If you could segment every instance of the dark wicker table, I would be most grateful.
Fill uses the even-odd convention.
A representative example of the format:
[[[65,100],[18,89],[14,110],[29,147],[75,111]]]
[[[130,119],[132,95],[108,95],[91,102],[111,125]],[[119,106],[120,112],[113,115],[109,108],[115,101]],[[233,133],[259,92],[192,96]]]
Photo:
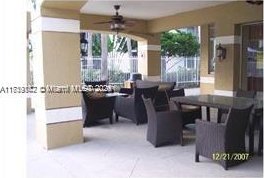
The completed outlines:
[[[232,107],[234,108],[241,109],[248,107],[253,104],[254,106],[253,113],[255,113],[260,110],[263,110],[263,99],[255,99],[239,97],[234,97],[215,95],[197,95],[193,96],[175,97],[174,96],[171,100],[181,104],[185,104],[201,106],[205,106],[206,108],[206,115],[207,121],[210,121],[210,108],[216,108],[218,109],[217,116],[217,122],[220,122],[222,113],[220,111],[223,109],[228,109]],[[249,125],[249,153],[253,155],[254,145],[254,131],[255,125],[254,116],[253,118]]]

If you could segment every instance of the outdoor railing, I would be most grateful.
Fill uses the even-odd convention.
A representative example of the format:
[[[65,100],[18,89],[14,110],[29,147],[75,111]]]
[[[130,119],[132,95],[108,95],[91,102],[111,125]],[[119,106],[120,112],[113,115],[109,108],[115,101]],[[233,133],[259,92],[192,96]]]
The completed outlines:
[[[162,81],[172,82],[176,82],[176,87],[189,88],[195,87],[199,87],[200,81],[200,58],[198,57],[191,57],[187,58],[183,57],[176,57],[172,58],[162,57],[161,62],[161,77]]]
[[[106,76],[108,79],[109,84],[117,86],[122,86],[124,82],[130,78],[130,73],[133,73],[138,72],[138,62],[137,57],[133,57],[127,58],[128,57],[118,58],[114,58],[108,57],[107,60],[107,71],[108,69],[107,75],[109,76]],[[81,60],[81,69],[82,81],[97,81],[102,80],[102,76],[101,65],[102,59],[99,57],[94,57],[92,58],[85,58]]]
[[[199,57],[187,58],[164,58],[164,56],[161,60],[161,81],[176,82],[176,87],[182,87],[186,88],[195,87],[199,87],[199,83],[200,75],[199,71],[200,61]],[[107,57],[107,68],[108,72],[107,72],[109,84],[122,87],[124,82],[130,78],[130,73],[138,72],[138,59],[135,57],[129,57],[131,58],[125,57],[119,58]],[[86,58],[81,59],[81,68],[82,82],[87,81],[97,81],[102,80],[102,76],[101,65],[102,60],[100,57]]]

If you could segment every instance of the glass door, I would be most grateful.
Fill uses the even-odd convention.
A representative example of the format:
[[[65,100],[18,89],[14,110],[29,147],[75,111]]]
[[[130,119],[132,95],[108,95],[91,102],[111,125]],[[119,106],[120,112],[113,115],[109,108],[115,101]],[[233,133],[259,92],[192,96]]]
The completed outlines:
[[[255,23],[253,24],[247,24],[242,26],[242,53],[241,74],[241,83],[241,88],[245,90],[252,91],[250,90],[257,91],[263,91],[263,23]]]

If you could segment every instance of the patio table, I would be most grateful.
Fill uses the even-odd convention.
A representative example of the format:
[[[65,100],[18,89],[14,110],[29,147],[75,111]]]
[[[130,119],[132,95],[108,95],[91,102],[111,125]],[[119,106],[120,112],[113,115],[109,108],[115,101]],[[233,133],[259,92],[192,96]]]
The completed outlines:
[[[171,100],[181,104],[185,104],[201,106],[205,106],[206,108],[206,115],[207,121],[210,121],[210,108],[216,108],[218,109],[217,116],[217,122],[220,123],[222,114],[221,111],[223,109],[228,109],[232,107],[232,108],[243,109],[248,107],[253,104],[254,105],[253,109],[253,113],[257,112],[255,111],[263,110],[263,100],[261,99],[255,99],[239,97],[222,96],[218,95],[197,95],[193,96],[175,97],[171,98]],[[249,153],[253,155],[254,145],[254,131],[255,125],[254,116],[253,118],[249,125]]]

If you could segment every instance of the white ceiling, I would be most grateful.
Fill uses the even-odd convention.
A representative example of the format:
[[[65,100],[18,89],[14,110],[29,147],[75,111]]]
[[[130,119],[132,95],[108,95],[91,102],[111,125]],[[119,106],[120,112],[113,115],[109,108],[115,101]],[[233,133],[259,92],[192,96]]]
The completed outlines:
[[[215,6],[221,4],[230,2],[230,0],[218,1],[178,1],[174,0],[168,1],[167,0],[161,1],[154,1],[146,0],[142,1],[134,0],[135,1],[127,0],[116,1],[96,0],[90,0],[81,8],[81,13],[91,14],[106,15],[114,15],[115,11],[113,7],[115,5],[122,5],[119,11],[121,15],[128,18],[143,19],[148,20],[166,16],[173,15],[178,13],[200,9],[207,7]]]

